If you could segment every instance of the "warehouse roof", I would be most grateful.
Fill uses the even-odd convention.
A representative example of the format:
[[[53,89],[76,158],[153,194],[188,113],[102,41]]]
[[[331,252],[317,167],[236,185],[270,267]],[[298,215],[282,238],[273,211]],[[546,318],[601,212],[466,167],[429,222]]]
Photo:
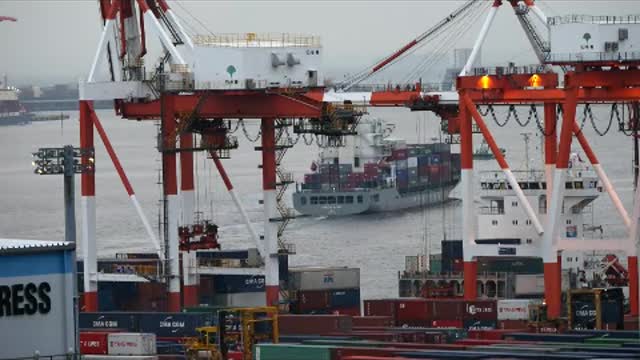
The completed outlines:
[[[5,254],[21,252],[34,252],[43,251],[62,250],[73,249],[76,245],[70,242],[60,241],[37,240],[25,239],[8,239],[0,238],[0,255]]]

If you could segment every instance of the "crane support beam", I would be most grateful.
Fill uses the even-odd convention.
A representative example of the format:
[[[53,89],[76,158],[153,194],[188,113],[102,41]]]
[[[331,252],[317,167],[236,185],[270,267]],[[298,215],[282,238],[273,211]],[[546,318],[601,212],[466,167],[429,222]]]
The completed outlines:
[[[248,215],[237,194],[219,157],[215,151],[210,151],[210,154],[221,177],[233,201],[241,215],[249,232],[254,240],[256,244],[259,253],[263,256],[264,254],[264,248],[263,244],[253,226]]]
[[[319,118],[322,113],[322,104],[304,95],[285,95],[274,93],[243,91],[222,91],[209,93],[199,109],[198,115],[207,118],[234,118],[257,119],[267,115],[274,118]],[[132,103],[120,103],[120,113],[124,118],[133,119],[156,119],[160,117],[160,100],[148,101],[150,102]],[[199,92],[189,95],[166,94],[163,96],[173,98],[176,113],[189,113],[194,109],[203,93]]]
[[[511,186],[520,202],[524,207],[525,212],[535,227],[538,235],[542,235],[544,233],[544,229],[533,208],[523,191],[514,175],[507,163],[505,158],[492,135],[472,101],[466,95],[461,95],[461,103],[466,106],[466,110],[472,117],[480,129],[492,152],[500,166],[507,180]]]
[[[92,122],[99,135],[116,170],[137,214],[139,217],[156,252],[161,260],[165,260],[163,255],[160,243],[155,234],[151,226],[138,201],[132,186],[108,137],[104,129],[91,104],[88,105]]]
[[[469,73],[480,52],[481,48],[485,41],[489,30],[497,14],[498,9],[501,5],[501,1],[495,1],[489,13],[473,46],[472,51],[467,61],[460,74],[461,77]]]
[[[581,130],[579,125],[576,121],[573,126],[574,134],[597,174],[602,184],[623,221],[628,231],[631,232],[631,221],[630,217],[611,182],[605,172],[584,134]]]

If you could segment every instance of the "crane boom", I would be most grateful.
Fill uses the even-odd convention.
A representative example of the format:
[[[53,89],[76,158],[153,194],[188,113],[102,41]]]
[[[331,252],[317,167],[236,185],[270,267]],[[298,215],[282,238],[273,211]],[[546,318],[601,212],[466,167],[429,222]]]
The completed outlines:
[[[389,56],[379,62],[370,69],[372,70],[366,70],[359,73],[342,83],[342,88],[346,90],[376,73],[397,59],[408,51],[437,33],[452,22],[461,15],[472,9],[474,5],[480,4],[483,0],[467,0],[467,2],[452,13],[425,32],[420,35]]]

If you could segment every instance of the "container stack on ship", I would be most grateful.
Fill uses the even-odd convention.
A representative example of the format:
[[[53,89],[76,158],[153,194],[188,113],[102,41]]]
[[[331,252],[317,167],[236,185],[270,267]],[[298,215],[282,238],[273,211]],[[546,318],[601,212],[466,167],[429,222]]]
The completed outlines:
[[[388,126],[382,119],[364,118],[357,126],[357,135],[347,140],[346,148],[326,148],[321,151],[318,162],[314,162],[311,167],[312,173],[305,174],[303,183],[299,184],[293,196],[294,209],[303,214],[317,216],[342,216],[369,212],[390,211],[422,206],[434,205],[447,201],[450,192],[460,179],[460,154],[451,153],[451,145],[443,143],[419,144],[407,144],[405,140],[390,138],[393,128]]]

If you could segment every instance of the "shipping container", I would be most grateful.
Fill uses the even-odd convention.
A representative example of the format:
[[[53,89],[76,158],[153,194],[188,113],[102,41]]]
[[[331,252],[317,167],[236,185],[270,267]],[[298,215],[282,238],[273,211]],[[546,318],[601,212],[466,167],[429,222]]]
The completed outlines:
[[[456,299],[429,299],[432,309],[432,320],[449,320],[462,321],[464,318],[465,309],[464,308],[464,302]]]
[[[156,334],[150,333],[110,333],[108,336],[108,355],[156,355]]]
[[[493,330],[497,328],[497,321],[493,320],[464,320],[463,323],[464,328],[468,330]]]
[[[82,357],[83,360],[159,360],[159,357],[154,355],[145,355],[133,356],[135,355],[127,356],[123,356],[103,355],[87,355]]]
[[[278,321],[280,334],[287,335],[326,335],[332,333],[348,333],[352,331],[352,317],[348,315],[278,315]]]
[[[357,316],[352,319],[354,328],[359,327],[389,327],[394,326],[394,321],[392,317],[388,316]]]
[[[364,316],[381,316],[390,317],[395,323],[396,315],[396,299],[381,299],[377,300],[364,300]]]
[[[418,272],[418,256],[405,256],[405,272],[410,273],[414,273]]]
[[[324,310],[328,308],[330,304],[330,291],[324,290],[318,291],[299,291],[295,292],[295,297],[292,304],[292,309],[294,313],[308,313],[319,310]]]
[[[139,327],[137,331],[156,334],[159,337],[167,337],[171,338],[182,337],[189,337],[197,335],[195,329],[198,327],[215,325],[216,321],[215,317],[213,313],[138,313]]]
[[[264,292],[245,292],[243,293],[219,294],[213,296],[214,304],[225,307],[253,307],[266,306],[266,296]]]
[[[465,300],[464,303],[464,311],[463,320],[478,320],[497,321],[497,304],[496,300]]]
[[[416,157],[409,157],[408,160],[407,165],[408,163],[408,168],[417,168],[418,166],[418,158]]]
[[[112,312],[102,312],[96,313],[80,312],[79,317],[79,329],[96,330],[110,330],[117,329],[127,331],[138,331],[138,322],[136,317],[130,313]]]
[[[463,259],[463,251],[462,240],[443,240],[441,243],[442,254],[443,264],[446,259]]]
[[[544,276],[541,274],[530,275],[522,274],[517,274],[515,282],[515,296],[524,296],[539,295],[544,293]]]
[[[257,344],[254,348],[254,360],[326,360],[333,360],[332,352],[334,351],[332,346],[295,345],[291,344]]]
[[[409,166],[408,165],[408,160],[397,160],[395,163],[396,168],[396,172],[401,171],[407,171]]]
[[[357,268],[339,268],[290,268],[290,289],[299,291],[316,290],[326,290],[339,289],[360,288],[360,270]]]
[[[329,298],[329,306],[333,308],[351,308],[355,307],[360,308],[360,288],[354,289],[348,289],[334,290],[330,291]]]
[[[440,329],[448,329],[450,328],[455,329],[459,329],[463,328],[463,321],[461,320],[433,320],[432,323],[432,327]]]
[[[213,278],[214,292],[220,294],[240,293],[255,292],[265,292],[265,279],[264,275],[214,275]]]
[[[108,354],[108,332],[79,332],[79,339],[80,353],[84,355],[103,355]]]
[[[525,329],[529,328],[528,327],[529,321],[527,320],[499,320],[498,323],[498,329],[509,330],[521,330],[517,332],[525,332]]]
[[[429,323],[432,317],[432,311],[431,304],[428,300],[421,298],[417,298],[413,299],[400,299],[396,303],[396,325],[401,326],[428,326]]]
[[[396,149],[392,151],[392,156],[396,161],[401,160],[406,160],[408,157],[408,150],[406,149]]]
[[[544,271],[543,262],[541,258],[519,258],[515,259],[486,257],[480,257],[478,260],[478,273],[487,272],[505,272],[519,274],[542,274]]]
[[[541,302],[540,300],[524,299],[507,299],[503,300],[497,300],[497,320],[529,320],[529,305],[536,304]]]
[[[362,315],[360,306],[358,304],[357,306],[347,307],[331,307],[329,310],[331,314],[340,315],[348,315],[352,317],[357,317]]]

